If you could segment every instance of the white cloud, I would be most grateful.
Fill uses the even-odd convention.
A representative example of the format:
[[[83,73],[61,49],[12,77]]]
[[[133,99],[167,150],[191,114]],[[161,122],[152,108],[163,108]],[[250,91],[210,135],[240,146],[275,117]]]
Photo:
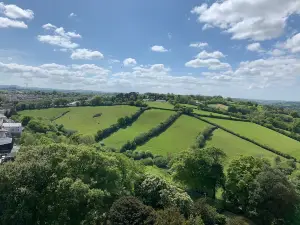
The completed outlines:
[[[216,59],[201,59],[197,58],[197,59],[192,60],[186,63],[185,65],[186,67],[199,68],[203,67],[204,68],[208,68],[210,70],[218,70],[229,69],[232,67],[227,63],[222,63],[220,60]]]
[[[299,33],[297,34],[296,34],[292,37],[288,39],[284,45],[285,48],[289,50],[293,53],[295,53],[300,52],[300,33]]]
[[[253,43],[251,45],[250,43],[247,47],[247,50],[255,52],[264,52],[264,51],[261,46],[260,43]]]
[[[285,52],[281,50],[277,49],[273,49],[273,50],[268,51],[268,54],[274,56],[281,56],[285,54]]]
[[[128,58],[123,61],[124,66],[128,67],[129,66],[133,66],[137,64],[136,60],[132,58]]]
[[[153,52],[167,52],[169,51],[162,46],[154,45],[156,46],[152,46],[151,49]]]
[[[208,43],[204,42],[194,42],[196,43],[192,43],[188,46],[190,47],[197,48],[203,48],[208,47]]]
[[[120,60],[114,59],[110,59],[108,60],[109,64],[120,63]]]
[[[78,16],[76,14],[72,12],[72,13],[69,14],[69,18],[76,17]]]
[[[25,29],[29,27],[22,21],[12,20],[8,18],[0,17],[0,28],[21,28]]]
[[[42,26],[45,30],[52,32],[54,34],[46,35],[38,35],[37,38],[40,42],[45,43],[52,45],[59,46],[66,49],[71,49],[78,48],[79,46],[79,44],[73,42],[72,39],[79,38],[81,38],[81,35],[74,32],[65,32],[64,28],[62,27],[59,28],[54,25],[48,23]]]
[[[241,39],[266,40],[278,37],[283,33],[287,23],[288,17],[294,14],[300,13],[300,1],[296,0],[261,0],[257,1],[241,0],[227,0],[225,1],[218,1],[209,6],[207,4],[203,4],[194,8],[191,12],[198,15],[198,21],[221,29],[232,34],[232,39]]]
[[[202,28],[203,31],[208,29],[213,28],[213,26],[209,24],[204,24]]]
[[[211,58],[221,58],[225,57],[223,53],[219,51],[215,51],[210,53],[205,51],[205,50],[201,52],[195,57],[200,59]]]
[[[86,49],[76,49],[71,55],[71,59],[75,60],[76,59],[83,59],[87,60],[98,59],[103,59],[104,57],[102,53],[98,51],[94,51]]]
[[[25,10],[15,5],[6,5],[2,2],[0,2],[0,14],[3,14],[8,17],[14,19],[28,19],[30,20],[34,18],[34,13],[32,10],[28,9]]]

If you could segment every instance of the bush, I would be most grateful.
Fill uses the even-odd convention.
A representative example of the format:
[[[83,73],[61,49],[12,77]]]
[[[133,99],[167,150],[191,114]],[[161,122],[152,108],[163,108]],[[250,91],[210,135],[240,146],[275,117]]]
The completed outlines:
[[[235,217],[237,218],[232,218],[227,221],[226,225],[248,225],[248,223],[241,217]]]
[[[165,169],[168,168],[169,161],[166,157],[160,156],[156,157],[153,159],[154,166],[155,164],[157,167]]]
[[[134,197],[128,196],[130,197],[123,197],[114,202],[109,212],[109,216],[111,224],[114,225],[138,225],[142,224],[147,225],[153,225],[155,222],[155,212],[152,208],[145,205],[137,199]]]
[[[146,166],[153,166],[154,162],[153,164],[153,159],[151,158],[145,158],[147,159],[142,159],[141,162],[142,163]]]
[[[99,117],[102,116],[102,113],[98,113],[94,115],[93,114],[93,118]]]

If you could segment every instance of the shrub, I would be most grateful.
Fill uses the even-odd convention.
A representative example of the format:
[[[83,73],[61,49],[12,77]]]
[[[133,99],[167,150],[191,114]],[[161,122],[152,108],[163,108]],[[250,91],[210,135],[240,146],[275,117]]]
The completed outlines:
[[[154,166],[155,165],[160,168],[168,168],[169,161],[166,157],[160,156],[156,157],[153,159]]]
[[[93,118],[99,117],[102,116],[102,113],[98,113],[94,115],[93,114]]]
[[[183,215],[181,215],[179,210],[175,208],[167,208],[169,209],[162,210],[157,212],[157,216],[155,225],[182,225],[185,223],[185,219],[184,219]]]
[[[155,223],[155,212],[152,208],[145,205],[137,199],[134,197],[130,196],[128,197],[123,197],[114,202],[109,212],[109,216],[111,224],[114,225],[138,225],[142,224],[147,225],[151,225]]]

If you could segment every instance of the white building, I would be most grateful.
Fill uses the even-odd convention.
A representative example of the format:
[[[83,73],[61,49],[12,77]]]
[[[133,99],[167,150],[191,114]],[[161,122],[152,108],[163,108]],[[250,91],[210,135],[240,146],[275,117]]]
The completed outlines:
[[[22,133],[22,124],[20,123],[3,123],[2,126],[2,128],[6,130],[13,135],[21,135]]]
[[[77,101],[74,101],[76,102],[69,103],[68,106],[72,107],[76,107],[78,103],[79,104],[81,102]]]

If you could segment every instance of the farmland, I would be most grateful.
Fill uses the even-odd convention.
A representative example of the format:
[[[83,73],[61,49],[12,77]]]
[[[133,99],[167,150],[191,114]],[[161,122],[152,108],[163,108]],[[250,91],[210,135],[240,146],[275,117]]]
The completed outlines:
[[[168,111],[152,109],[147,111],[143,113],[137,121],[131,126],[125,129],[122,129],[112,135],[106,139],[104,141],[105,145],[109,146],[110,147],[119,148],[128,141],[130,141],[140,134],[147,131],[156,126],[160,123],[166,120],[169,116],[173,114],[173,112],[172,111]]]
[[[143,146],[138,147],[138,150],[145,151],[149,151],[154,154],[161,155],[175,154],[181,151],[188,149],[194,142],[197,136],[204,128],[208,126],[205,122],[183,115],[170,127],[163,133],[157,137],[152,139]]]
[[[261,158],[261,157],[269,159],[270,161],[274,161],[274,159],[277,155],[262,148],[250,142],[244,140],[231,134],[220,129],[216,129],[218,130],[215,130],[212,137],[210,141],[208,141],[207,146],[211,146],[222,149],[226,154],[227,156],[226,164],[227,164],[232,160],[242,155],[245,156],[252,156]]]
[[[286,154],[290,154],[300,160],[300,142],[299,142],[281,134],[269,129],[250,122],[242,122],[210,118],[207,120],[224,127],[236,133],[246,137],[252,139],[261,144],[263,144],[282,152]]]
[[[149,105],[147,106],[154,107],[155,107],[167,109],[173,109],[174,107],[173,105],[167,102],[159,102],[152,101],[148,102],[145,102]]]
[[[19,114],[26,116],[39,117],[44,117],[48,119],[51,119],[62,114],[63,113],[71,109],[69,108],[51,108],[47,109],[43,109],[37,110],[39,109],[33,110],[29,110],[21,111]]]
[[[69,113],[55,121],[58,124],[63,124],[67,129],[76,130],[82,134],[87,134],[91,135],[95,134],[98,130],[106,128],[113,124],[117,122],[118,118],[131,115],[139,109],[137,107],[127,106],[100,106],[98,107],[79,107],[69,108],[71,109]],[[93,118],[94,114],[103,113],[100,117]]]

